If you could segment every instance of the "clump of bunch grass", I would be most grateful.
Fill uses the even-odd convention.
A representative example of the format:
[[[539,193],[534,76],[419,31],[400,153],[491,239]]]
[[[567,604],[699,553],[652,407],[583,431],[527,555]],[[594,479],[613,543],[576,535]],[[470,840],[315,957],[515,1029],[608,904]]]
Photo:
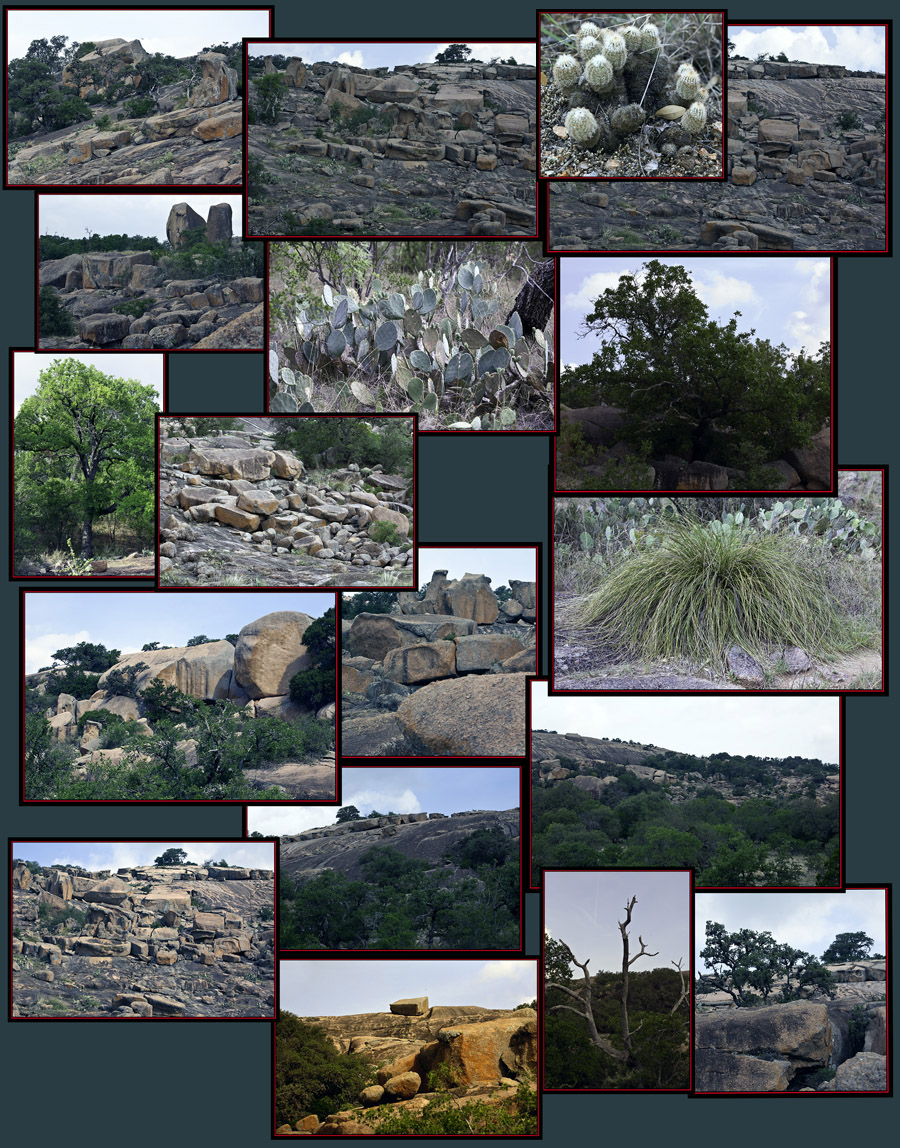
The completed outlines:
[[[650,659],[681,659],[725,671],[728,650],[736,645],[763,662],[786,646],[799,646],[808,653],[828,658],[860,644],[859,628],[846,625],[827,586],[801,558],[791,540],[761,533],[742,523],[709,522],[683,517],[653,525],[654,542],[624,558],[604,579],[602,586],[574,604],[569,622],[592,630],[590,641],[629,656]]]

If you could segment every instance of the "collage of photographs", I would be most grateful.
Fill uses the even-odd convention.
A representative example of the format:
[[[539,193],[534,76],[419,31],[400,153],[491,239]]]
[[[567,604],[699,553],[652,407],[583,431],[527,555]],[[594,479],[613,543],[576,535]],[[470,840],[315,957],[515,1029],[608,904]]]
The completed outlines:
[[[483,9],[387,14],[352,2],[339,14],[290,5],[112,3],[105,6],[4,6],[6,284],[2,313],[9,400],[6,617],[7,980],[12,1133],[32,1139],[53,1078],[67,1081],[69,1117],[47,1111],[54,1132],[80,1125],[95,1143],[258,1143],[304,1136],[540,1140],[561,1148],[603,1135],[719,1136],[725,1098],[737,1148],[757,1148],[762,1135],[849,1137],[861,1114],[825,1097],[893,1098],[891,885],[897,860],[887,610],[893,333],[889,102],[892,21],[811,8],[798,23],[748,11]]]

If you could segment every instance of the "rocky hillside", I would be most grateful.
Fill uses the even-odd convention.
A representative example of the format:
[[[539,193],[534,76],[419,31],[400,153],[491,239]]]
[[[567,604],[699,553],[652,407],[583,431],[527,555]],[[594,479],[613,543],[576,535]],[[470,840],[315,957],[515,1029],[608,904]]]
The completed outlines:
[[[373,586],[392,579],[409,585],[412,568],[410,481],[403,476],[385,474],[379,465],[370,468],[351,463],[344,469],[329,468],[328,452],[303,461],[290,452],[273,449],[273,428],[267,420],[245,422],[241,434],[185,438],[177,421],[165,420],[160,432],[160,573],[166,585]],[[377,523],[391,523],[396,529],[397,543],[375,541]]]
[[[653,187],[604,185],[602,193],[570,180],[550,186],[549,209],[553,250],[706,250],[883,250],[886,232],[885,78],[873,73],[853,73],[833,65],[732,62],[730,66],[727,117],[729,181],[723,186],[694,184],[681,190],[674,185],[662,198]]]
[[[117,871],[115,876],[62,866],[36,875],[22,864],[13,873],[13,1016],[213,1017],[272,1017],[275,1012],[274,886],[273,871],[228,867],[141,867]]]
[[[108,712],[136,723],[140,733],[150,737],[154,731],[141,695],[154,680],[173,686],[187,696],[206,700],[227,699],[239,705],[247,718],[268,716],[290,722],[310,712],[289,698],[290,678],[312,664],[301,639],[312,618],[300,612],[276,611],[247,624],[240,630],[236,646],[225,640],[126,655],[102,675],[92,696],[82,700],[62,692],[45,712],[55,742],[78,749],[72,763],[73,777],[90,777],[94,766],[121,762],[126,755],[125,748],[101,748],[102,720],[83,719],[85,714]],[[315,762],[301,761],[280,765],[278,778],[272,770],[247,770],[248,778],[259,780],[261,785],[280,784],[295,798],[328,800],[334,798],[335,774],[333,758]],[[205,766],[190,728],[185,726],[185,735],[176,748],[185,752],[188,766]],[[147,667],[135,675],[133,696],[116,692],[114,683],[140,663]],[[43,694],[52,670],[26,676],[25,685]],[[322,708],[317,715],[322,721],[334,724],[334,704]]]
[[[513,597],[501,605],[490,587],[490,577],[470,574],[452,582],[443,570],[435,572],[421,601],[415,592],[398,594],[396,614],[361,613],[343,625],[342,668],[342,753],[347,756],[520,756],[525,753],[524,725],[520,719],[527,674],[536,673],[536,583],[510,581]]]
[[[294,1124],[277,1127],[278,1134],[296,1132],[326,1135],[365,1135],[377,1121],[360,1123],[364,1113],[378,1106],[388,1112],[421,1113],[429,1101],[427,1074],[445,1064],[459,1082],[453,1092],[461,1106],[477,1100],[493,1105],[515,1094],[517,1083],[535,1081],[537,1056],[537,1021],[534,1009],[501,1010],[472,1006],[430,1006],[427,996],[394,1001],[389,1012],[330,1017],[310,1016],[298,1019],[324,1029],[341,1052],[356,1052],[372,1063],[374,1083],[359,1092],[359,1106],[325,1116],[306,1114]]]
[[[71,319],[76,333],[69,335],[51,335],[39,329],[39,347],[56,349],[261,349],[264,344],[264,278],[253,275],[212,274],[197,278],[171,278],[159,263],[160,251],[75,254],[39,263],[39,287],[50,289]],[[165,231],[173,248],[180,246],[185,232],[204,229],[206,240],[240,251],[242,240],[232,237],[232,207],[227,203],[212,206],[206,221],[184,202],[171,207]]]
[[[534,730],[531,737],[532,784],[545,787],[569,780],[576,788],[598,796],[625,771],[666,787],[671,801],[678,803],[692,799],[702,790],[712,788],[733,804],[739,805],[753,797],[767,796],[776,785],[785,797],[795,797],[807,793],[811,778],[815,778],[815,798],[820,804],[839,792],[840,776],[837,766],[827,766],[817,763],[804,771],[802,759],[790,759],[789,769],[780,761],[752,758],[749,768],[741,767],[742,758],[733,759],[723,753],[720,761],[679,753],[658,747],[590,737],[578,734]]]
[[[273,123],[263,122],[258,71],[250,75],[251,124],[248,130],[250,201],[247,234],[532,235],[536,232],[535,185],[536,68],[532,66],[468,64],[421,64],[393,71],[387,68],[365,69],[330,63],[304,64],[300,58],[291,58],[283,74],[286,86]],[[265,59],[265,75],[278,72],[270,58]]]
[[[279,856],[280,874],[292,878],[313,878],[326,868],[342,872],[355,881],[364,877],[360,860],[371,848],[384,845],[396,850],[405,856],[439,865],[447,851],[479,830],[499,829],[510,837],[518,839],[520,831],[519,809],[505,811],[478,810],[455,813],[448,816],[440,813],[421,813],[367,818],[281,837]]]
[[[755,1008],[735,1008],[728,994],[721,992],[698,995],[695,1028],[695,1086],[698,1091],[883,1091],[887,1088],[886,1071],[887,1038],[886,1033],[885,961],[867,960],[844,965],[827,965],[838,983],[836,999],[823,1002],[801,1001]],[[851,1055],[851,1012],[860,1005],[867,1019],[863,1049]],[[822,1080],[823,1070],[836,1070],[833,1079]]]
[[[162,86],[146,102],[152,105],[151,113],[129,118],[117,104],[95,104],[95,118],[48,134],[39,134],[16,140],[8,146],[10,184],[131,186],[144,185],[241,185],[242,177],[243,104],[238,95],[238,75],[221,54],[210,52],[179,61],[190,69],[190,79]],[[140,42],[114,38],[98,42],[94,50],[77,61],[85,73],[79,79],[64,69],[61,85],[73,90],[77,87],[81,96],[103,96],[108,85],[124,70],[133,66],[136,72],[127,78],[138,97],[144,97],[140,64],[149,57]],[[113,122],[103,128],[96,122],[105,115]]]

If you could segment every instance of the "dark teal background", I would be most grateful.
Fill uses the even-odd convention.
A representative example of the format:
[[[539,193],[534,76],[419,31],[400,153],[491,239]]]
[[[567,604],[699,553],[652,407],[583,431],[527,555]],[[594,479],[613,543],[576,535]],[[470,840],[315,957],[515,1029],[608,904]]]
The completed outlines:
[[[11,1142],[88,1139],[97,1145],[236,1144],[248,1148],[268,1142],[271,1120],[270,1027],[255,1023],[123,1024],[69,1021],[3,1024],[4,1125]],[[832,1097],[695,1100],[659,1095],[548,1097],[544,1104],[544,1139],[553,1148],[616,1141],[676,1145],[726,1143],[732,1148],[791,1143],[849,1143],[861,1134],[874,1143],[884,1138],[892,1101]],[[544,616],[546,621],[548,517],[546,440],[532,437],[424,439],[419,447],[419,542],[544,542]],[[893,259],[849,258],[839,261],[838,460],[843,466],[894,462],[898,430],[896,316],[897,275]],[[18,807],[18,756],[15,746],[20,675],[15,651],[19,592],[3,575],[1,588],[6,650],[2,668],[4,775],[0,796],[7,835],[48,838],[239,836],[242,826],[239,808]],[[847,876],[851,882],[889,882],[897,870],[897,765],[896,706],[888,698],[865,697],[846,702]],[[364,4],[349,0],[340,6],[280,2],[276,7],[276,38],[335,39],[400,36],[439,40],[531,38],[535,32],[534,9],[504,0],[488,5],[464,0],[449,6]],[[175,354],[169,375],[171,408],[189,411],[258,409],[263,367],[261,354]],[[32,192],[3,192],[2,321],[5,345],[31,346],[33,326],[34,213]],[[824,20],[846,16],[846,6],[823,0],[792,7],[791,19]],[[528,952],[536,955],[539,932],[537,894],[528,894]],[[735,11],[745,21],[774,13],[746,4]],[[347,977],[365,977],[365,961],[348,962]],[[215,18],[211,16],[209,42],[216,42]],[[177,11],[157,18],[177,20]]]

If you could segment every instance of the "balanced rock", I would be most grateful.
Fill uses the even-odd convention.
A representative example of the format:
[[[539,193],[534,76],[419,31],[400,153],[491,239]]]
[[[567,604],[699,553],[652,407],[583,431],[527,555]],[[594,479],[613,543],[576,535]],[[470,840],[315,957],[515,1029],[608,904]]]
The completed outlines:
[[[171,209],[166,224],[166,235],[173,249],[177,249],[181,245],[183,236],[187,231],[206,227],[206,221],[186,202],[175,204]]]
[[[429,1011],[429,1002],[428,997],[419,997],[417,998],[404,998],[391,1003],[389,1007],[392,1014],[404,1016],[423,1016]]]
[[[311,658],[302,642],[303,635],[312,622],[312,618],[306,614],[290,611],[276,611],[242,627],[234,653],[234,669],[236,682],[244,688],[252,699],[289,694],[291,677],[311,666]]]

